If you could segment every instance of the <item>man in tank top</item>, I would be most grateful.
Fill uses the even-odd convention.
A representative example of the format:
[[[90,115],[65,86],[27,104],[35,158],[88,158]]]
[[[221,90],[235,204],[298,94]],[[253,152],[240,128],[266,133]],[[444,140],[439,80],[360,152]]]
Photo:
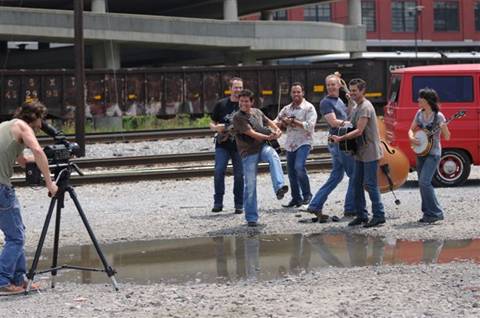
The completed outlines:
[[[46,113],[46,107],[37,101],[32,103],[24,103],[16,112],[12,120],[0,123],[0,228],[5,237],[3,249],[0,255],[0,295],[10,295],[24,292],[26,285],[25,275],[26,271],[26,264],[24,251],[25,231],[20,212],[20,205],[10,180],[13,174],[13,167],[16,162],[22,166],[29,162],[35,162],[43,175],[50,195],[54,196],[58,189],[55,183],[51,179],[47,158],[35,135],[35,131],[41,128],[43,119]],[[23,155],[24,147],[30,148],[33,156]]]

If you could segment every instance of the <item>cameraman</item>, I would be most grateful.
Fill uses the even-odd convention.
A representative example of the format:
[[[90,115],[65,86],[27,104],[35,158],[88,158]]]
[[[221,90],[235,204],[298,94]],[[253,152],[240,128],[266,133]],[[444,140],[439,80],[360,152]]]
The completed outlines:
[[[23,224],[20,212],[20,206],[10,180],[13,174],[13,168],[15,161],[23,167],[29,162],[35,162],[45,179],[46,185],[51,196],[55,195],[58,189],[56,184],[51,179],[47,158],[37,140],[34,132],[42,127],[42,121],[46,113],[46,107],[39,102],[26,102],[16,111],[12,120],[0,123],[0,228],[5,236],[5,243],[0,258],[0,295],[10,295],[24,292],[26,285],[25,277],[26,265],[24,249],[25,236],[24,232],[25,228]],[[25,147],[29,148],[34,156],[26,156],[22,154]]]

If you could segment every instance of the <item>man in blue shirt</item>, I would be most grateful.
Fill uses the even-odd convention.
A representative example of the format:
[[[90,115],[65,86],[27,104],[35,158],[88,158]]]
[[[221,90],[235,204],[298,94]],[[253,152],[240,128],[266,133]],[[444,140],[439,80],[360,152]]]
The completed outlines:
[[[354,161],[352,156],[340,150],[338,143],[328,142],[328,148],[332,158],[332,170],[328,179],[318,191],[313,198],[307,208],[302,209],[313,214],[317,215],[319,223],[327,219],[322,217],[323,206],[329,195],[343,179],[345,172],[349,178],[353,175]],[[320,103],[320,112],[327,122],[329,126],[329,135],[338,135],[338,128],[344,125],[347,121],[349,115],[353,107],[353,101],[347,108],[339,96],[339,91],[341,86],[340,79],[337,75],[331,74],[326,77],[327,96],[322,99]],[[349,217],[356,215],[355,210],[352,179],[350,178],[344,204],[344,215]]]

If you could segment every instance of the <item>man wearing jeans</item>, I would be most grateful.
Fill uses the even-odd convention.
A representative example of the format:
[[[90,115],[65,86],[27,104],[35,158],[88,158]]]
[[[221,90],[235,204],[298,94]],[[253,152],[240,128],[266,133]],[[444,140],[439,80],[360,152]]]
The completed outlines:
[[[312,146],[314,129],[317,119],[317,114],[313,105],[304,98],[304,89],[302,83],[296,82],[291,85],[291,94],[292,102],[282,108],[274,122],[280,126],[286,127],[287,138],[284,146],[287,156],[287,170],[290,183],[292,200],[283,207],[294,207],[299,207],[310,202],[312,197],[309,179],[305,165]]]
[[[353,183],[351,177],[353,173],[354,164],[354,160],[352,156],[340,150],[338,144],[329,141],[328,148],[332,158],[332,169],[329,177],[315,195],[306,209],[306,211],[316,214],[318,217],[317,221],[322,221],[323,206],[329,195],[343,179],[345,172],[349,178],[348,186],[344,203],[344,216],[355,216],[355,206],[353,194]],[[355,104],[350,102],[348,108],[339,97],[340,84],[340,80],[337,75],[331,74],[326,77],[327,96],[320,101],[320,111],[330,127],[329,130],[330,135],[338,134],[338,128],[345,124],[349,115]]]
[[[272,181],[273,189],[276,195],[277,199],[282,200],[289,187],[285,185],[280,159],[276,151],[264,142],[279,138],[282,133],[275,123],[266,117],[260,109],[253,108],[254,100],[254,94],[249,90],[243,90],[239,95],[239,104],[240,110],[233,116],[233,125],[236,133],[235,136],[236,142],[242,161],[244,177],[244,196],[243,201],[246,221],[249,227],[253,227],[257,226],[258,216],[257,199],[256,182],[258,163],[262,161],[268,162]],[[264,126],[265,124],[271,129],[269,130]]]
[[[215,162],[214,185],[214,202],[212,212],[221,212],[223,209],[223,199],[225,191],[225,174],[229,160],[232,160],[234,176],[234,185],[233,189],[234,199],[234,213],[239,214],[243,213],[243,176],[241,160],[238,152],[232,132],[233,127],[232,122],[233,115],[238,109],[238,95],[243,88],[243,80],[237,77],[233,77],[230,81],[230,88],[231,96],[218,101],[212,112],[212,121],[209,128],[217,132],[215,140]]]
[[[349,83],[351,98],[356,102],[357,106],[352,115],[352,123],[356,129],[342,136],[330,136],[335,142],[362,137],[361,142],[357,143],[357,151],[355,154],[355,165],[353,178],[354,190],[354,196],[356,205],[357,217],[347,225],[351,226],[355,226],[364,224],[364,227],[375,227],[385,223],[385,212],[377,182],[377,178],[378,160],[383,157],[383,151],[381,147],[375,110],[371,102],[364,97],[366,86],[365,80],[360,79],[352,79]],[[373,218],[368,222],[368,212],[366,208],[365,189],[368,192],[371,202]]]
[[[34,130],[41,129],[42,121],[47,109],[39,102],[23,104],[16,112],[13,120],[7,121],[0,124],[0,228],[6,238],[0,258],[0,295],[11,295],[25,292],[25,282],[26,264],[24,251],[25,231],[20,211],[20,205],[16,196],[10,180],[12,176],[15,161],[24,167],[27,162],[35,161],[43,175],[50,195],[56,195],[57,187],[51,179],[47,159],[35,136]],[[30,148],[34,157],[22,155],[25,147]]]

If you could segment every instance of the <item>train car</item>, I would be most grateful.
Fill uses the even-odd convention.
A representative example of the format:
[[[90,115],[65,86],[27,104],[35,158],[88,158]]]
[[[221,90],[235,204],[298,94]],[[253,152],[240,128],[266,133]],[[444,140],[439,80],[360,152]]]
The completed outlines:
[[[480,54],[452,53],[448,54],[432,53],[377,53],[365,52],[360,58],[350,59],[344,54],[289,60],[290,65],[283,65],[285,59],[277,65],[265,65],[225,67],[179,67],[112,70],[87,70],[86,75],[86,116],[94,118],[153,115],[164,118],[172,117],[179,114],[187,114],[198,117],[211,112],[218,99],[229,94],[228,87],[229,79],[235,75],[244,78],[244,86],[254,91],[257,97],[257,106],[265,111],[269,117],[274,117],[281,106],[290,102],[289,87],[295,80],[305,84],[306,98],[316,106],[326,93],[324,80],[327,75],[339,70],[346,82],[355,77],[363,77],[368,83],[367,96],[374,104],[379,114],[383,113],[383,107],[387,102],[388,83],[391,71],[402,67],[418,65],[451,63],[479,63]],[[47,106],[52,116],[66,120],[70,120],[74,117],[76,84],[73,70],[0,70],[0,119],[4,120],[10,117],[17,106],[27,99],[39,99]]]

